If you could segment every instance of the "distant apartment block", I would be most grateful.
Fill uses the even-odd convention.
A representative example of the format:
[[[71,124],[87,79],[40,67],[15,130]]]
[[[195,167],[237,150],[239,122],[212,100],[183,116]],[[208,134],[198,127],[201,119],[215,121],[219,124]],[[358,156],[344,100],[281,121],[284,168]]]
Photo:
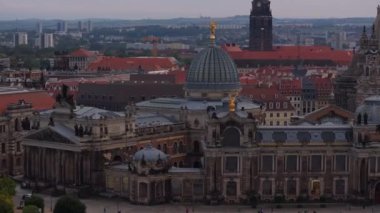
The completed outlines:
[[[57,32],[63,33],[67,33],[68,29],[67,22],[65,21],[59,21],[57,24]]]
[[[42,48],[53,48],[54,46],[54,39],[53,34],[48,33],[44,33],[46,34],[43,34],[41,39],[42,43]]]
[[[28,34],[25,32],[19,32],[15,34],[14,37],[14,46],[27,45],[28,45]]]
[[[38,34],[42,34],[43,30],[43,26],[41,22],[38,22],[36,26],[36,33]]]

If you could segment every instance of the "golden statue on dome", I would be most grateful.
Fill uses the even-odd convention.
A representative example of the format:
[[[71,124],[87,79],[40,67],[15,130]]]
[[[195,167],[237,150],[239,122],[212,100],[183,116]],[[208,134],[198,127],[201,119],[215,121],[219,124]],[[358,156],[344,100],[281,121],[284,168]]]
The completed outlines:
[[[236,103],[235,96],[233,95],[231,95],[229,101],[229,112],[235,112],[236,108]]]
[[[216,32],[217,24],[216,22],[212,20],[210,24],[210,38],[211,40],[215,40],[216,38]]]

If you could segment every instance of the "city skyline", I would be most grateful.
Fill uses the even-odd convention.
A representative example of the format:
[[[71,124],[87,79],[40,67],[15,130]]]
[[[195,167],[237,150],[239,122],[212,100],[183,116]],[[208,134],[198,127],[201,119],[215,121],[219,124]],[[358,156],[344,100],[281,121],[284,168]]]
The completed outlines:
[[[143,3],[136,0],[112,0],[108,1],[98,0],[84,0],[78,5],[76,1],[68,0],[63,2],[42,0],[26,1],[28,0],[0,0],[0,20],[29,19],[35,18],[40,19],[75,19],[98,18],[123,19],[163,19],[183,17],[190,18],[204,16],[209,17],[225,17],[239,15],[248,15],[250,11],[250,0],[238,1],[219,0],[217,5],[215,0],[196,0],[184,2],[169,0],[151,1]],[[271,1],[273,13],[276,18],[334,18],[357,17],[372,17],[379,2],[375,0],[360,1],[348,0],[347,1],[337,0],[303,1],[301,0],[283,0],[279,1]],[[44,11],[40,11],[43,4]]]

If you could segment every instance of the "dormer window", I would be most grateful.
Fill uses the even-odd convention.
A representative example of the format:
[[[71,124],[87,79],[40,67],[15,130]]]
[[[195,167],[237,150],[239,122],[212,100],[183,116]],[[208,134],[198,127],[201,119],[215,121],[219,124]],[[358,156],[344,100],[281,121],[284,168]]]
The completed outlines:
[[[276,102],[276,109],[280,109],[281,107],[281,103],[280,102]]]
[[[273,109],[273,102],[270,102],[269,105],[269,109]]]
[[[288,107],[288,103],[286,102],[284,102],[284,109],[287,109]]]

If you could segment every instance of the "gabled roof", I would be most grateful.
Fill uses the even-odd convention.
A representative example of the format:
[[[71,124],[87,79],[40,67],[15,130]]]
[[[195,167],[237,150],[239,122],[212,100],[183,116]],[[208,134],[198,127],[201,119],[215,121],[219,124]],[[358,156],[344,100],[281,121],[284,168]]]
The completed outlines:
[[[69,150],[70,151],[79,152],[86,147],[81,146],[81,141],[85,142],[92,139],[90,138],[80,138],[77,136],[75,136],[74,130],[60,123],[56,123],[55,126],[49,126],[31,134],[25,137],[24,144],[30,146],[43,147],[51,149]]]
[[[353,113],[346,110],[335,105],[329,105],[320,109],[310,113],[304,116],[304,120],[310,121],[313,122],[317,122],[323,118],[325,117],[332,116],[337,116],[342,118],[346,121],[349,121],[354,118],[354,114]]]

